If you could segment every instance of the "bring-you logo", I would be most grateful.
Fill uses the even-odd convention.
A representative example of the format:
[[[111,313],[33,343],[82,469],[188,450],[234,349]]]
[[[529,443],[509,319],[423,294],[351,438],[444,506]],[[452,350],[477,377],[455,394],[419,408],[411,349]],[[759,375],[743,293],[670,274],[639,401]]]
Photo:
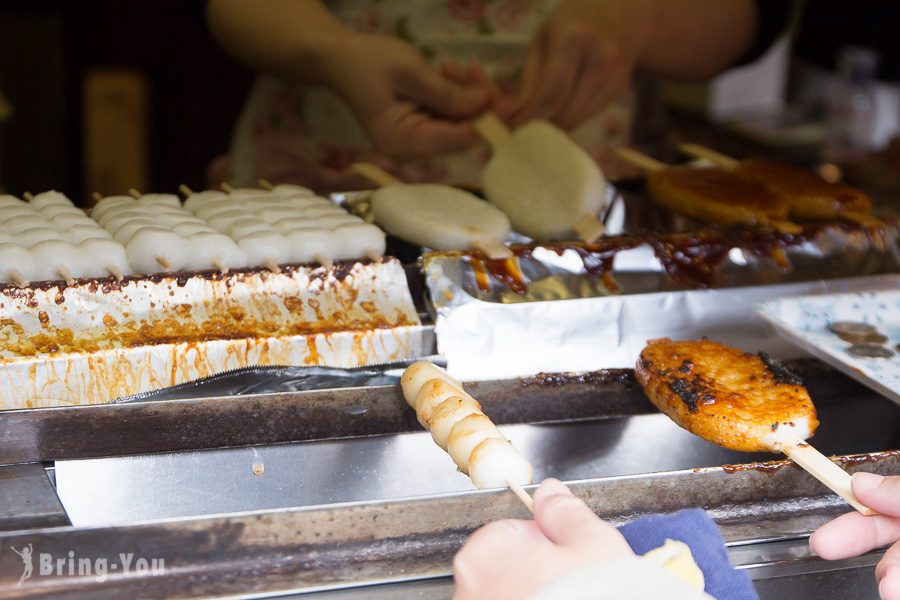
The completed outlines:
[[[72,549],[60,557],[52,553],[39,552],[31,542],[20,546],[9,546],[10,550],[18,555],[21,569],[17,584],[21,586],[32,577],[92,577],[102,582],[112,575],[119,575],[129,577],[139,577],[163,575],[166,569],[164,558],[136,556],[134,552],[120,552],[111,557],[96,557],[82,556]],[[2,561],[5,565],[10,561]]]

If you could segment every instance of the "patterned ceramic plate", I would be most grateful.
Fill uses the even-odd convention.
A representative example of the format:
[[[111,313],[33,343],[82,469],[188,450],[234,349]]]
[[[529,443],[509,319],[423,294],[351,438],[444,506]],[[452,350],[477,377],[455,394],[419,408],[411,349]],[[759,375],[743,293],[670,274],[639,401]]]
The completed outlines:
[[[805,350],[896,402],[900,404],[900,290],[793,297],[767,302],[759,306],[760,314],[775,326],[779,333]],[[869,329],[865,324],[875,328],[876,334],[867,340],[854,339],[847,331],[857,335]]]

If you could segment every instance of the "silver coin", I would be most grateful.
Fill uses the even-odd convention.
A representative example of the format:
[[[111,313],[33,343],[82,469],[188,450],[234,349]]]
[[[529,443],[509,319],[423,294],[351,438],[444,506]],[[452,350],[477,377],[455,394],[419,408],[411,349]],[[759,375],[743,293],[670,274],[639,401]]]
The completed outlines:
[[[855,344],[847,348],[847,352],[852,355],[865,358],[890,358],[894,356],[895,352],[889,348],[877,344],[865,343],[860,344]]]
[[[855,334],[841,333],[837,334],[839,338],[852,344],[861,344],[865,343],[874,344],[883,344],[887,342],[888,338],[882,334],[877,332],[875,333]]]
[[[863,335],[877,333],[877,329],[873,326],[869,324],[861,322],[842,321],[831,323],[828,328],[832,332],[839,335]]]

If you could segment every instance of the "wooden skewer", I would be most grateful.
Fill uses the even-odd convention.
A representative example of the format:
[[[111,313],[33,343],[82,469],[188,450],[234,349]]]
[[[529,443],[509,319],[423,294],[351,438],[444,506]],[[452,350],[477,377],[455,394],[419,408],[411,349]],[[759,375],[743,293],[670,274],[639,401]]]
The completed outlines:
[[[264,266],[272,272],[272,273],[279,274],[282,272],[279,266],[271,259],[267,259]]]
[[[155,259],[158,264],[165,270],[167,271],[171,270],[172,265],[170,261],[163,256],[156,256]]]
[[[481,252],[490,260],[506,260],[514,257],[512,250],[508,247],[495,240],[486,239],[484,240],[479,240],[473,243],[472,247]]]
[[[228,182],[224,182],[220,184],[220,188],[227,193],[230,193],[234,191],[234,189]]]
[[[136,199],[140,198],[142,194],[136,189],[131,187],[128,191],[129,195]]]
[[[791,234],[797,234],[802,233],[803,229],[800,225],[789,221],[768,221],[769,225],[774,229],[780,233]]]
[[[325,256],[318,254],[314,256],[314,260],[327,270],[331,270],[333,267],[333,261],[329,258]]]
[[[96,191],[92,193],[92,197],[95,202],[99,202],[104,199],[103,198],[102,194],[100,194],[100,193]]]
[[[256,181],[259,187],[265,190],[270,191],[274,189],[274,185],[266,179],[261,178]]]
[[[850,473],[841,468],[805,441],[797,439],[773,445],[773,449],[784,453],[793,461],[822,483],[841,497],[860,513],[868,516],[878,514],[877,512],[861,503],[852,492]]]
[[[11,270],[9,274],[12,281],[15,285],[21,288],[29,287],[30,283],[22,274],[15,270]]]
[[[376,165],[371,163],[353,163],[349,169],[381,187],[403,183],[399,179]]]
[[[116,280],[121,281],[124,279],[124,275],[115,265],[109,264],[105,266],[105,268],[109,274],[113,276]]]
[[[507,140],[511,135],[510,131],[502,121],[497,117],[495,113],[489,111],[474,121],[473,125],[481,137],[485,139],[491,147],[495,149]]]
[[[57,268],[57,272],[63,280],[65,280],[67,284],[71,286],[75,284],[75,279],[67,268],[61,266]]]
[[[595,214],[586,214],[574,225],[574,231],[579,238],[588,243],[596,241],[605,231],[605,227]]]
[[[692,143],[682,143],[678,145],[678,149],[685,154],[697,158],[707,159],[714,164],[728,170],[734,170],[739,164],[738,160],[701,145]]]
[[[669,166],[649,156],[630,148],[623,147],[615,150],[616,154],[626,162],[650,172],[664,170]]]
[[[518,483],[513,480],[507,480],[507,484],[517,497],[529,511],[530,513],[534,513],[533,499],[528,494]]]
[[[33,200],[34,196],[33,194],[28,191],[27,191],[23,193],[23,198],[29,202]]]
[[[847,221],[866,227],[879,227],[884,225],[884,221],[881,220],[866,214],[854,211],[848,211],[846,212],[841,212],[839,216]]]

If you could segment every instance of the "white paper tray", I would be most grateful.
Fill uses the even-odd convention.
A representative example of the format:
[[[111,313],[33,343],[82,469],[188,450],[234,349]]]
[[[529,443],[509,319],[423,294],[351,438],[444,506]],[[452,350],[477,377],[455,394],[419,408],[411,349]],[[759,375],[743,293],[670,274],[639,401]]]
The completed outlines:
[[[431,353],[431,332],[422,326],[410,296],[403,267],[394,258],[378,262],[337,263],[332,270],[301,265],[284,267],[280,274],[254,269],[221,274],[208,272],[110,280],[84,280],[71,285],[51,283],[24,289],[8,286],[0,288],[0,409],[103,403],[128,395],[178,384],[226,370],[253,365],[310,365],[350,367],[407,359]]]
[[[896,402],[900,404],[900,354],[896,353],[892,358],[863,358],[848,354],[846,350],[852,344],[843,340],[829,330],[829,324],[840,321],[849,321],[867,323],[876,327],[889,341],[884,345],[896,351],[900,338],[900,285],[896,285],[892,290],[870,290],[851,293],[814,295],[769,301],[760,306],[760,315],[771,323],[781,335],[794,344]]]

